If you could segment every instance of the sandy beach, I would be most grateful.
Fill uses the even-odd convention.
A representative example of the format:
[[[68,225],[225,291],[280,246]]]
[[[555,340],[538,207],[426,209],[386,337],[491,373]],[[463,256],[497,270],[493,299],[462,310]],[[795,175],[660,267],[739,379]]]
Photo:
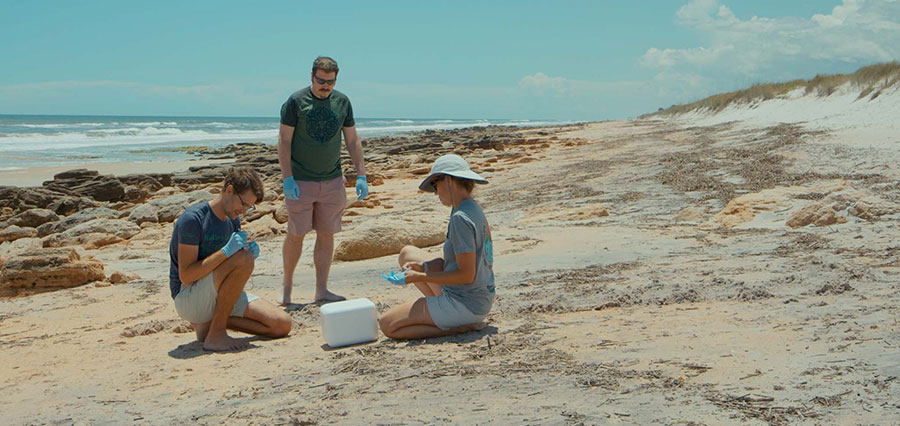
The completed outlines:
[[[177,318],[168,290],[168,241],[172,223],[142,223],[138,234],[118,243],[77,251],[102,263],[107,276],[117,270],[137,275],[130,283],[112,284],[106,280],[76,287],[0,299],[1,404],[7,424],[525,424],[896,424],[900,402],[900,337],[897,244],[899,145],[873,138],[870,125],[829,132],[827,126],[730,120],[699,125],[699,117],[660,117],[549,128],[495,130],[505,142],[475,147],[464,156],[491,181],[475,193],[493,226],[498,299],[485,330],[450,337],[413,341],[386,340],[339,349],[325,346],[319,323],[319,306],[311,303],[314,279],[309,238],[295,280],[292,334],[279,340],[250,338],[252,349],[236,353],[204,352],[187,323]],[[389,223],[404,217],[436,219],[438,233],[449,211],[415,187],[434,152],[399,148],[388,158],[370,142],[371,172],[384,180],[371,188],[370,204],[349,207],[338,243],[373,223]],[[382,311],[418,296],[414,287],[396,288],[378,277],[395,266],[395,254],[334,264],[329,288],[350,298],[367,297]],[[262,251],[248,290],[274,303],[281,295],[281,232],[257,233]],[[280,194],[262,205],[272,215],[280,204]],[[106,170],[132,169],[135,165],[118,165]],[[23,181],[46,172],[32,170]]]

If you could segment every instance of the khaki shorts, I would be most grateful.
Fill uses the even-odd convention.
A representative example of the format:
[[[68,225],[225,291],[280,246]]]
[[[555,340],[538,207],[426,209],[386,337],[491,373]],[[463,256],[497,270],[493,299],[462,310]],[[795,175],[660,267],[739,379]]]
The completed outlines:
[[[296,180],[300,191],[300,196],[298,200],[285,199],[286,208],[289,216],[288,225],[288,233],[294,235],[304,235],[312,230],[327,234],[334,234],[341,231],[341,217],[346,205],[347,199],[345,184],[345,178],[342,176],[331,180],[319,182]]]
[[[192,323],[207,323],[211,321],[214,311],[217,298],[217,294],[212,273],[188,286],[183,286],[174,299],[176,310],[180,317]],[[249,304],[259,299],[259,297],[242,291],[229,316],[243,317],[246,309]]]

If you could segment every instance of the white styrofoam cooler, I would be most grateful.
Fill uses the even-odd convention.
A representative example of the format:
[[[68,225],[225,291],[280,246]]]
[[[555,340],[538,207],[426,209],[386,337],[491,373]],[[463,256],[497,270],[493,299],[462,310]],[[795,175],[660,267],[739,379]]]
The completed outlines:
[[[320,309],[322,331],[327,344],[332,347],[337,347],[372,341],[376,340],[378,330],[376,308],[375,304],[367,298],[359,298],[344,301],[325,304]]]

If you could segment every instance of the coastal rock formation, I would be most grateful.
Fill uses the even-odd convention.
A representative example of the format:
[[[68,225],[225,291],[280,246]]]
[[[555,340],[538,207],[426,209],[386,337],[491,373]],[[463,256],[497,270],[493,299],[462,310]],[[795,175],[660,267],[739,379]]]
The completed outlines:
[[[285,205],[282,202],[273,214],[275,219],[279,223],[286,223],[288,220],[288,213]]]
[[[783,188],[741,195],[733,199],[719,212],[714,215],[710,220],[713,225],[727,227],[733,227],[752,220],[760,213],[774,211],[780,208],[789,207],[788,198]]]
[[[24,227],[30,227],[35,228],[47,222],[59,221],[59,216],[51,210],[42,208],[36,208],[24,211],[2,223],[0,223],[0,229],[10,225],[16,225]]]
[[[119,217],[119,212],[105,207],[94,207],[81,210],[62,219],[56,222],[47,222],[38,227],[38,235],[41,237],[65,231],[73,227],[83,223],[102,218],[111,219]]]
[[[172,186],[173,173],[151,173],[147,174],[131,174],[117,177],[123,184],[143,189],[150,193],[154,193],[164,187]]]
[[[111,175],[103,175],[72,188],[74,192],[94,199],[98,201],[117,201],[124,200],[126,192],[123,183]]]
[[[10,241],[14,241],[23,238],[28,238],[37,236],[37,229],[30,227],[22,227],[15,225],[11,225],[0,231],[0,243]]]
[[[39,187],[24,188],[4,186],[0,188],[0,208],[7,208],[14,214],[36,208],[45,208],[53,211],[58,214],[67,215],[79,209],[98,205],[96,201],[83,197],[75,196],[70,193]]]
[[[151,200],[147,203],[156,208],[159,222],[172,222],[189,206],[202,201],[209,201],[215,198],[215,195],[206,190],[199,190],[186,193],[182,193]]]
[[[44,182],[42,186],[62,192],[68,190],[75,194],[89,197],[98,201],[119,201],[124,199],[126,194],[125,186],[119,179],[112,175],[99,175],[98,171],[83,169],[77,169],[55,174],[53,180]]]
[[[115,271],[109,275],[108,281],[112,284],[120,284],[127,283],[133,281],[141,279],[137,274],[125,272]]]
[[[99,207],[100,203],[88,197],[82,196],[68,196],[64,197],[60,197],[46,207],[60,215],[70,215],[78,212],[84,209],[95,207]]]
[[[8,259],[14,256],[24,253],[32,252],[43,247],[42,242],[40,238],[26,237],[28,238],[21,238],[11,242],[5,242],[0,245],[0,258],[4,258]]]
[[[268,236],[280,234],[286,232],[286,226],[281,224],[275,220],[273,216],[270,214],[257,219],[245,225],[242,225],[242,229],[246,230],[252,238],[257,239],[264,238]]]
[[[80,224],[59,234],[54,234],[44,238],[43,242],[45,247],[56,247],[72,245],[85,244],[92,247],[97,247],[114,243],[130,238],[141,231],[140,227],[132,222],[127,220],[117,219],[96,219]]]
[[[840,223],[844,223],[848,220],[843,216],[837,215],[832,206],[817,203],[805,207],[791,215],[786,224],[793,228],[801,227],[811,224],[818,226],[825,226]]]
[[[0,271],[0,289],[4,289],[63,288],[78,286],[95,281],[104,280],[103,264],[93,259],[84,259],[72,248],[42,248],[29,252],[20,254],[14,258],[7,260]]]
[[[133,208],[129,214],[128,219],[129,220],[139,225],[146,222],[150,222],[155,223],[159,222],[159,219],[156,206],[148,204],[144,204]]]
[[[418,247],[432,246],[444,242],[446,238],[446,227],[443,222],[429,219],[393,215],[387,216],[374,217],[362,223],[353,229],[340,234],[341,240],[335,251],[335,258],[342,261],[361,260],[399,253],[402,248],[407,245],[414,245]]]

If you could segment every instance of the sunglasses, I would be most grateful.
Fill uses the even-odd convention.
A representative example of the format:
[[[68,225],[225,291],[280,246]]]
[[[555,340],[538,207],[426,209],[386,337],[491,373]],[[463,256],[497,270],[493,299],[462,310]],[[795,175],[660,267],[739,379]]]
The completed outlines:
[[[245,209],[245,214],[251,212],[255,210],[255,205],[250,205],[246,204],[240,195],[239,193],[235,192],[235,193],[238,197],[242,205]]]
[[[436,175],[429,181],[429,185],[432,187],[433,191],[436,191],[436,185],[439,181],[443,180],[445,176],[443,175]]]
[[[322,79],[315,75],[313,75],[313,76],[315,80],[318,84],[327,85],[334,85],[336,82],[336,78],[332,79]]]

